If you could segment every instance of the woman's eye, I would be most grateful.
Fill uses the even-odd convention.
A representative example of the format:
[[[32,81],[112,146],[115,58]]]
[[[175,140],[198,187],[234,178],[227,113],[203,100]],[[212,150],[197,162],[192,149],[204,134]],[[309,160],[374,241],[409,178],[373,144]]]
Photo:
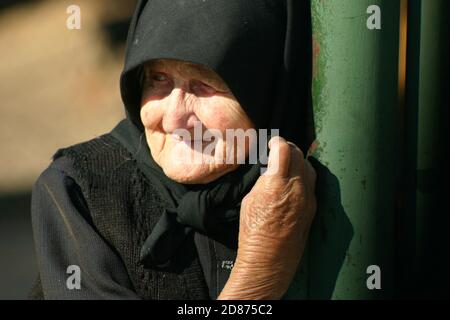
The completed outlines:
[[[167,80],[167,76],[163,74],[154,74],[152,77],[153,80],[156,81],[165,81]]]
[[[173,84],[170,77],[166,74],[162,73],[151,72],[153,73],[148,74],[145,89],[145,95],[148,97],[152,96],[153,97],[159,97],[161,98],[169,94],[173,87]]]
[[[202,82],[194,82],[192,86],[193,92],[198,95],[202,96],[215,94],[217,91],[216,89]]]

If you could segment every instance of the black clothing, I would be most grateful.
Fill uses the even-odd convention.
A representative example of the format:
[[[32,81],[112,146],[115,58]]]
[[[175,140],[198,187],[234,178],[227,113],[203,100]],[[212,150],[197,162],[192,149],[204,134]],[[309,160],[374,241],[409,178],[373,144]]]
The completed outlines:
[[[164,210],[159,194],[142,173],[131,156],[114,137],[107,135],[58,151],[52,164],[40,177],[34,186],[32,202],[32,218],[40,275],[40,281],[31,294],[31,298],[65,299],[215,299],[229,276],[228,261],[234,261],[236,253],[237,227],[228,239],[211,239],[197,232],[195,239],[189,236],[177,256],[177,262],[174,269],[144,268],[139,262],[140,247]],[[69,290],[65,284],[69,275],[65,272],[70,264],[81,268],[81,290]]]

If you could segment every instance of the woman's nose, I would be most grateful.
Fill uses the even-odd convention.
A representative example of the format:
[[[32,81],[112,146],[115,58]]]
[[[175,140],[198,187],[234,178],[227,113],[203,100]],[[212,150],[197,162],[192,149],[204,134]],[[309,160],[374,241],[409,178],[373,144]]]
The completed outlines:
[[[167,98],[167,103],[165,109],[163,121],[162,125],[165,132],[173,132],[177,129],[189,129],[194,127],[195,121],[199,121],[194,112],[193,107],[193,103],[192,99],[186,89],[177,87],[172,90],[171,94]]]

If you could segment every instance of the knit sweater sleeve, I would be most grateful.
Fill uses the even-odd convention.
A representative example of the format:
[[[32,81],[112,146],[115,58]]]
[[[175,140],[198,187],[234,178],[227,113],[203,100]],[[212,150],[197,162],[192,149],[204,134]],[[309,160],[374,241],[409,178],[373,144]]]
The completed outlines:
[[[134,291],[124,264],[114,248],[109,245],[96,230],[90,218],[89,211],[80,188],[74,178],[69,175],[71,164],[67,158],[62,157],[55,160],[41,175],[33,187],[31,208],[33,232],[39,271],[38,283],[34,288],[31,298],[40,296],[46,299],[140,299]]]

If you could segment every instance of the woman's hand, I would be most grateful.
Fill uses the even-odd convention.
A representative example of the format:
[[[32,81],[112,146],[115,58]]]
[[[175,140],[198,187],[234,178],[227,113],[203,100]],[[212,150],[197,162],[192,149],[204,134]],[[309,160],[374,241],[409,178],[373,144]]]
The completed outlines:
[[[310,163],[305,159],[301,150],[293,144],[279,137],[274,137],[269,142],[270,151],[267,171],[258,180],[252,189],[243,200],[241,205],[239,239],[237,258],[229,279],[218,299],[280,299],[287,290],[297,268],[306,243],[310,226],[316,211],[315,186],[316,174]]]

